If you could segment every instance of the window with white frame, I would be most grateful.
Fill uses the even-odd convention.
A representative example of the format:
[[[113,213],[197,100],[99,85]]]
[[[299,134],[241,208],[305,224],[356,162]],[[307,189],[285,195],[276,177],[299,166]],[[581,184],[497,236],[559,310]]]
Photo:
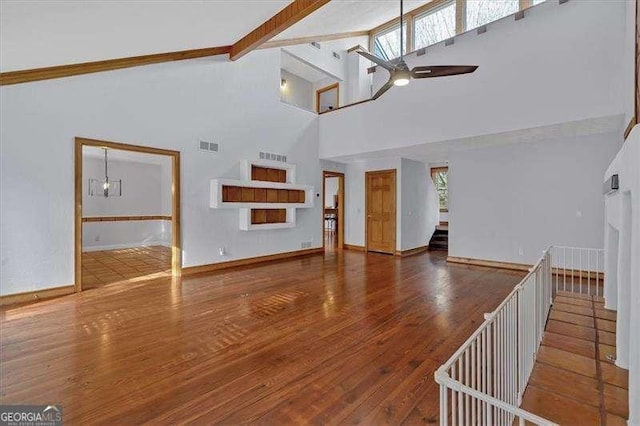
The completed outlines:
[[[519,9],[519,0],[468,0],[466,4],[466,29],[468,30],[490,23],[508,15],[516,13]]]
[[[455,1],[451,1],[438,8],[429,11],[422,15],[416,17],[414,23],[414,48],[419,49],[439,42],[452,37],[456,34],[456,6]]]
[[[397,58],[400,56],[400,27],[398,25],[373,36],[373,54],[376,56],[385,60],[389,60]],[[403,53],[406,53],[407,42],[406,31],[406,23],[403,27]]]

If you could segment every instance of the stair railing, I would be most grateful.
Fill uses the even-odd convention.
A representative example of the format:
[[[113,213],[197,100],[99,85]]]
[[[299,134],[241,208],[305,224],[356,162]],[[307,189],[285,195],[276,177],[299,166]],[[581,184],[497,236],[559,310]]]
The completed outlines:
[[[535,362],[535,357],[542,339],[553,296],[551,249],[548,249],[525,277],[493,312],[485,315],[485,320],[481,325],[435,374],[435,380],[440,386],[440,425],[484,424],[489,425],[512,425],[516,419],[520,425],[528,422],[538,425],[555,425],[550,421],[519,408],[525,390]]]

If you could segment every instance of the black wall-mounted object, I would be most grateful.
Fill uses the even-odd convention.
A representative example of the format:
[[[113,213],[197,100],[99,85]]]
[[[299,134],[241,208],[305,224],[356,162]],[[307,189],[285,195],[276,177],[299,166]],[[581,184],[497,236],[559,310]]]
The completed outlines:
[[[603,188],[603,194],[608,194],[614,191],[620,190],[619,189],[619,177],[617,174],[613,174],[610,178],[605,181]]]

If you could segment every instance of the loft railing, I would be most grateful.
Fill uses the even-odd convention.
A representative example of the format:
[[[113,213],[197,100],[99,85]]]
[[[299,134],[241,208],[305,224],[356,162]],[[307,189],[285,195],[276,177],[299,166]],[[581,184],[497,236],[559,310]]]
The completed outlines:
[[[536,354],[541,343],[548,315],[554,296],[559,290],[591,295],[602,295],[602,284],[603,250],[562,247],[550,247],[525,277],[493,312],[485,315],[485,321],[435,374],[435,380],[440,386],[440,425],[512,425],[516,420],[521,426],[527,422],[537,425],[554,425],[555,423],[519,408],[522,398],[535,363]]]

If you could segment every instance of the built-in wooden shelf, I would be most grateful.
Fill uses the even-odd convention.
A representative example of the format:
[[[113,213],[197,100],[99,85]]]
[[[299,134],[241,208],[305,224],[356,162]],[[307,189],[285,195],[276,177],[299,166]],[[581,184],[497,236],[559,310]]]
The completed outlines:
[[[287,172],[286,168],[263,167],[253,164],[251,166],[251,179],[258,181],[265,181],[285,183],[287,182]]]
[[[279,189],[271,188],[265,188],[240,186],[222,185],[222,202],[237,202],[252,203],[256,202],[263,203],[304,203],[306,198],[304,190]]]
[[[254,225],[265,224],[282,223],[286,223],[287,219],[287,209],[251,209],[251,224]]]
[[[211,191],[210,208],[239,208],[239,224],[241,230],[277,229],[294,227],[296,220],[296,208],[312,208],[314,204],[314,187],[307,185],[295,184],[295,165],[277,162],[260,160],[258,161],[246,161],[241,164],[241,179],[215,179],[211,181]]]

